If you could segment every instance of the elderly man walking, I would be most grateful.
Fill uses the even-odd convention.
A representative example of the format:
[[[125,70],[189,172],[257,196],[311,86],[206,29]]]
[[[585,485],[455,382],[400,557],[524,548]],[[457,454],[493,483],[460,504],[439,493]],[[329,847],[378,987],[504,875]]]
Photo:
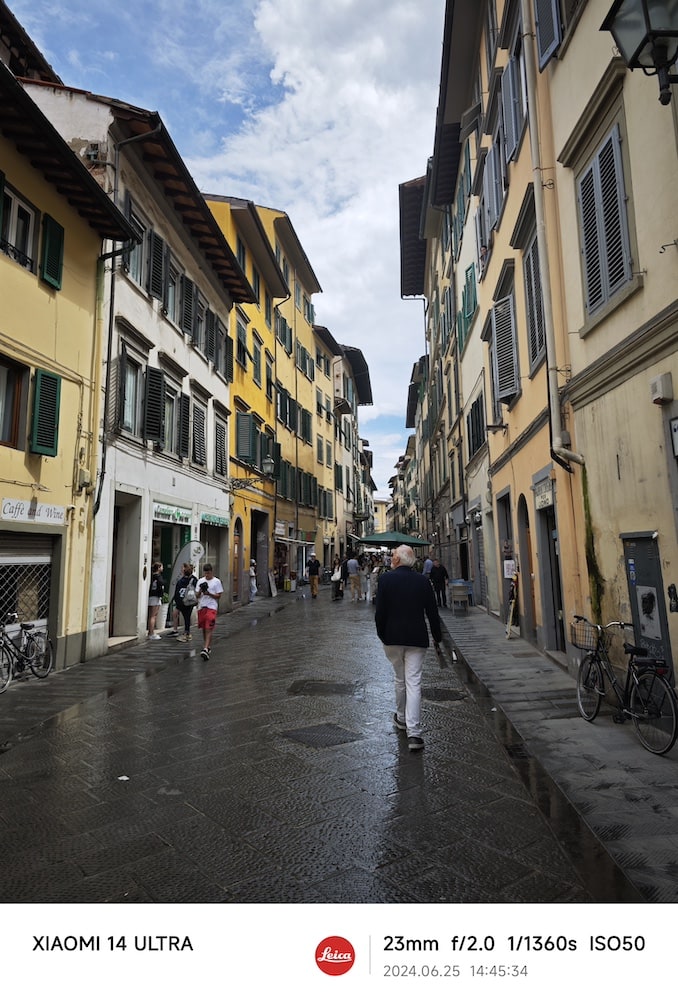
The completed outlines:
[[[423,662],[429,640],[426,617],[436,646],[442,641],[442,634],[440,620],[432,586],[428,577],[414,571],[415,556],[411,546],[401,545],[392,551],[391,570],[380,577],[376,605],[375,620],[377,633],[384,647],[384,652],[394,668],[396,707],[394,721],[396,728],[407,732],[409,751],[416,751],[424,748],[421,725],[421,683]]]

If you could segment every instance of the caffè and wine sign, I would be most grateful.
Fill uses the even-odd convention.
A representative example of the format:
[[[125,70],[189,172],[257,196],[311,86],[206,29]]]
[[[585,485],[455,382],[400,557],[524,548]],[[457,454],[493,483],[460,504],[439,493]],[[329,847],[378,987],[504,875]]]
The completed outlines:
[[[66,523],[66,508],[62,506],[30,500],[3,498],[2,503],[1,518],[6,521],[27,522],[34,522],[38,524],[45,524],[62,525]]]

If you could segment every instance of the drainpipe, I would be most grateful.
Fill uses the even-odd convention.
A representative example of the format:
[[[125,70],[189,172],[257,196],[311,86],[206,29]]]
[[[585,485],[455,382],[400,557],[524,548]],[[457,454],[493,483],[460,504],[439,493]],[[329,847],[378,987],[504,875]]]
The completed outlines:
[[[521,0],[521,11],[526,73],[528,123],[533,177],[534,199],[541,286],[544,314],[548,389],[549,425],[551,436],[551,457],[568,471],[573,472],[569,462],[584,465],[585,461],[583,456],[568,449],[564,444],[561,424],[560,401],[556,360],[556,351],[548,251],[546,242],[545,213],[541,162],[541,153],[537,96],[537,73],[533,41],[535,34],[532,19],[532,9],[530,0]]]
[[[114,266],[111,270],[110,284],[106,368],[106,380],[104,388],[103,420],[104,428],[102,441],[101,464],[96,495],[93,505],[93,518],[97,515],[100,505],[106,471],[107,439],[105,426],[108,414],[111,390],[109,381],[111,357],[113,350],[115,287],[115,280],[116,274]],[[119,152],[120,148],[136,141],[145,140],[161,132],[164,127],[160,124],[147,133],[135,135],[120,141],[114,145],[115,157],[113,165],[114,175],[114,188],[112,198],[113,204],[118,208],[119,200]],[[130,242],[99,256],[99,264],[103,268],[103,261],[123,254],[139,242]]]

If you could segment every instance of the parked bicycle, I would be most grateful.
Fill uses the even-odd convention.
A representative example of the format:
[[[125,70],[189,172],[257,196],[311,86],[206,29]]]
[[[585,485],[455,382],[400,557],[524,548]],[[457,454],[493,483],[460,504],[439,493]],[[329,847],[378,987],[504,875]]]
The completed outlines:
[[[606,679],[610,685],[617,701],[617,710],[612,719],[617,723],[632,720],[644,747],[654,754],[665,754],[674,746],[678,732],[678,700],[669,679],[669,667],[661,660],[647,656],[647,649],[623,641],[623,649],[628,658],[625,681],[621,684],[615,673],[608,653],[612,642],[611,629],[628,630],[631,626],[617,620],[603,626],[592,623],[584,617],[575,615],[571,628],[572,644],[586,652],[580,663],[577,682],[577,702],[582,717],[589,722],[594,720],[606,695]]]
[[[36,630],[33,623],[19,622],[18,613],[7,613],[0,635],[0,693],[5,690],[13,678],[22,678],[29,672],[38,678],[45,678],[52,669],[54,661],[54,650],[52,642],[44,630]],[[12,636],[8,631],[8,627],[15,625],[19,623],[19,632]]]

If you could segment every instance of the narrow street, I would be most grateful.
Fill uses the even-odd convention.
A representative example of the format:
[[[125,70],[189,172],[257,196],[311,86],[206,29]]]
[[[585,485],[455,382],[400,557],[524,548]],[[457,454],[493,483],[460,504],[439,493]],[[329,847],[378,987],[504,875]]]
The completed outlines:
[[[6,902],[67,902],[514,903],[593,902],[594,896],[524,786],[498,734],[449,655],[441,669],[431,648],[425,664],[425,752],[412,754],[393,724],[393,674],[375,634],[372,605],[332,601],[327,587],[316,601],[299,595],[271,616],[256,601],[246,612],[247,626],[228,637],[228,616],[221,616],[210,663],[201,661],[198,632],[190,645],[169,637],[144,646],[150,658],[177,656],[163,671],[142,671],[44,725],[0,754],[0,838],[10,855],[0,876],[0,898]],[[44,682],[12,685],[0,703],[37,695],[41,685],[67,690],[69,671]],[[125,660],[132,666],[139,661],[139,647]]]

